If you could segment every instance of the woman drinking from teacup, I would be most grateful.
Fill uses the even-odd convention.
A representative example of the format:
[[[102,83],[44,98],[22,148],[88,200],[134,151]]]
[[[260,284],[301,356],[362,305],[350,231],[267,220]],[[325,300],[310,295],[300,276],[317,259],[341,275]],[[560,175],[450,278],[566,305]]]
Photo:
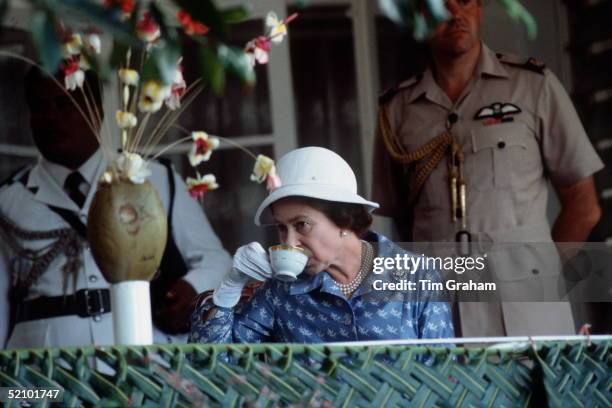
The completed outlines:
[[[204,297],[192,316],[191,342],[294,342],[309,343],[388,339],[425,338],[452,338],[454,333],[448,303],[434,300],[427,292],[419,290],[399,293],[377,292],[372,285],[373,279],[388,280],[391,274],[373,275],[373,261],[375,257],[393,257],[406,252],[381,235],[367,231],[372,221],[370,212],[379,206],[357,195],[356,179],[350,166],[334,152],[317,146],[292,150],[278,161],[278,175],[282,184],[271,192],[260,206],[255,216],[256,225],[276,225],[282,244],[270,248],[270,255],[257,243],[251,243],[238,249],[234,257],[234,266],[213,294]],[[266,281],[250,299],[236,307],[244,286],[251,281]],[[421,270],[413,275],[407,274],[404,278],[415,280],[421,279],[440,280],[438,272]]]

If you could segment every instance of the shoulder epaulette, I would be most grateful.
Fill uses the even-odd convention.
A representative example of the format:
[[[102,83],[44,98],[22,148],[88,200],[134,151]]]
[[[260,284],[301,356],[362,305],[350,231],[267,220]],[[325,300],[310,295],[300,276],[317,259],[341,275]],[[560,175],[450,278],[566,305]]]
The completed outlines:
[[[506,54],[497,53],[496,55],[500,62],[513,66],[520,68],[526,69],[543,75],[546,65],[542,62],[532,57],[527,58]]]
[[[389,88],[380,95],[378,99],[379,104],[382,105],[387,103],[392,100],[399,91],[406,88],[414,85],[418,83],[422,78],[422,74],[417,74],[404,81],[399,84]]]

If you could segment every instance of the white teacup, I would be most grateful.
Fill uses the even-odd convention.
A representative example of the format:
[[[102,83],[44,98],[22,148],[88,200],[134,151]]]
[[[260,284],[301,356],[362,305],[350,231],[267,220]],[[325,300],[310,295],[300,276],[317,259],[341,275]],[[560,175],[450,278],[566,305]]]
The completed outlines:
[[[298,275],[303,271],[308,260],[308,257],[303,249],[298,247],[287,245],[276,245],[269,248],[270,262],[276,279],[286,282],[292,282],[296,280]]]

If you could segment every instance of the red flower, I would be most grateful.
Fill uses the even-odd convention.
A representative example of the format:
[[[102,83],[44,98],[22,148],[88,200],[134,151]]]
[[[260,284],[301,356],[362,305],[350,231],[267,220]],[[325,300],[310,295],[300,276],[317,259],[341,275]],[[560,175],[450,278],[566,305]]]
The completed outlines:
[[[219,139],[213,137],[209,137],[206,132],[196,131],[192,133],[192,138],[194,141],[194,143],[189,154],[189,158],[191,165],[195,167],[204,161],[208,161],[211,155],[213,150],[219,146]]]
[[[208,174],[200,177],[198,174],[197,178],[187,178],[186,182],[188,189],[189,194],[195,199],[199,199],[203,197],[206,193],[219,187],[213,174]]]
[[[64,82],[66,90],[74,90],[78,87],[82,87],[84,80],[84,71],[81,70],[80,65],[80,55],[76,55],[72,57],[67,59],[62,62],[60,67],[64,75]]]
[[[198,199],[203,197],[208,191],[208,185],[202,184],[198,184],[200,185],[195,185],[191,187],[190,186],[189,192],[190,196],[195,199]]]
[[[184,30],[187,35],[206,35],[209,31],[209,27],[199,22],[193,20],[187,12],[183,11],[179,11],[176,16],[178,21],[183,27]]]
[[[269,53],[271,46],[271,41],[267,37],[261,36],[254,39],[247,44],[245,48],[245,52],[252,66],[256,66],[256,63],[262,64],[266,64],[269,60]]]
[[[143,15],[141,20],[137,23],[136,28],[137,34],[140,39],[148,43],[151,43],[157,40],[161,36],[160,27],[154,19],[150,12],[145,12]]]
[[[178,62],[177,68],[175,72],[173,82],[171,86],[171,92],[169,96],[165,101],[168,108],[172,110],[177,110],[180,106],[180,101],[186,90],[186,84],[182,72],[183,69],[181,64],[182,58]]]
[[[196,153],[199,154],[203,154],[210,150],[210,145],[208,141],[206,140],[201,139],[196,141],[195,140],[196,149]]]
[[[61,64],[61,68],[65,76],[67,76],[73,74],[77,71],[79,70],[80,55],[76,55],[68,59],[63,60]]]
[[[271,48],[271,44],[270,40],[266,37],[262,36],[256,38],[254,43],[255,47],[256,47],[266,52],[269,52]]]

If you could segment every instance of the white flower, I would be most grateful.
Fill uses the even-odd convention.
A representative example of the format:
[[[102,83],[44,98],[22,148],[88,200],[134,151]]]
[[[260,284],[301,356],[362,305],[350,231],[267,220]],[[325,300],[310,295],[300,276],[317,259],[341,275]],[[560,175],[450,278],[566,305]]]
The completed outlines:
[[[213,150],[219,146],[219,139],[213,137],[209,137],[207,133],[200,131],[192,132],[192,138],[194,142],[188,156],[191,165],[194,167],[198,165],[204,161],[208,161],[211,155]]]
[[[137,119],[135,115],[130,112],[121,111],[117,111],[116,114],[115,118],[118,125],[121,129],[126,129],[135,127],[137,124]]]
[[[163,102],[170,94],[171,88],[168,86],[163,86],[157,81],[149,80],[144,84],[140,94],[138,105],[138,109],[143,112],[147,112],[151,113],[156,112],[162,107]]]
[[[120,178],[129,180],[136,184],[142,184],[151,173],[149,169],[146,161],[144,161],[140,155],[133,153],[123,153],[115,160],[115,171]]]
[[[148,113],[152,113],[156,112],[161,109],[163,102],[164,101],[155,101],[143,95],[139,98],[138,107],[138,109],[142,112]]]
[[[162,101],[167,98],[170,94],[171,90],[170,86],[163,85],[158,81],[153,80],[149,80],[144,83],[141,93],[151,99],[155,101]]]
[[[183,76],[180,64],[181,63],[180,59],[178,65],[175,71],[173,82],[171,86],[170,94],[165,101],[167,107],[171,110],[177,110],[180,106],[180,102],[181,98],[185,92],[186,88],[186,83]]]
[[[250,179],[259,183],[266,181],[267,177],[276,175],[276,170],[274,161],[268,157],[261,154],[257,156],[255,164]]]
[[[267,14],[266,20],[266,25],[269,30],[269,36],[272,42],[276,44],[282,42],[284,38],[287,34],[287,26],[283,20],[279,20],[276,14],[272,11]]]
[[[83,70],[78,69],[71,73],[66,75],[64,80],[66,89],[71,91],[76,89],[78,87],[82,87],[84,82],[85,75]]]
[[[69,58],[76,55],[80,55],[82,46],[83,45],[81,37],[79,34],[74,34],[69,37],[68,41],[64,42],[62,48],[62,54],[64,58]]]
[[[126,85],[137,86],[139,81],[139,74],[136,70],[128,69],[119,69],[118,74],[120,79],[122,83]]]
[[[93,33],[86,36],[86,43],[89,48],[97,54],[100,54],[101,50],[101,42],[100,38],[98,34]]]

